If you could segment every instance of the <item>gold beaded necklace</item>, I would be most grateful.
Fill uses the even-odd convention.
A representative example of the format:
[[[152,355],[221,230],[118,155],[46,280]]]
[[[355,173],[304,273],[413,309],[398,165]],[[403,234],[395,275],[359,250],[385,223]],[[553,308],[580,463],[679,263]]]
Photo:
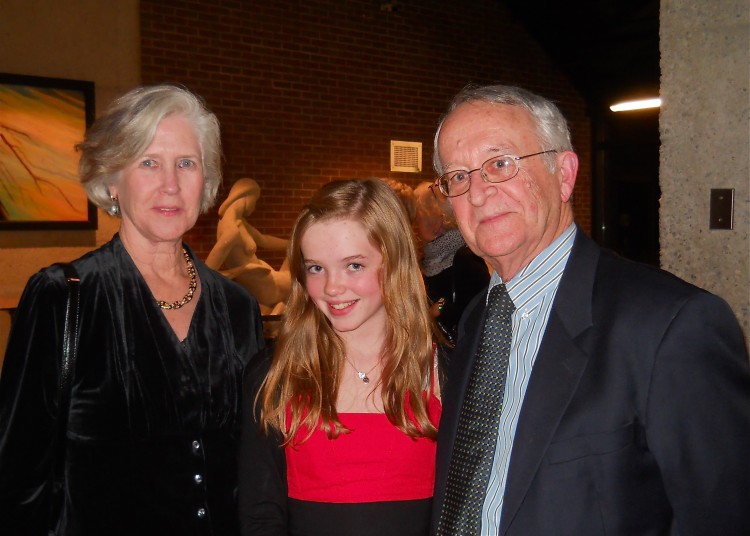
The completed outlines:
[[[195,267],[186,250],[183,247],[183,253],[187,266],[187,270],[190,280],[187,294],[180,300],[169,303],[161,300],[157,300],[157,303],[161,309],[169,310],[173,310],[181,308],[192,300],[195,291],[197,287],[197,276]]]

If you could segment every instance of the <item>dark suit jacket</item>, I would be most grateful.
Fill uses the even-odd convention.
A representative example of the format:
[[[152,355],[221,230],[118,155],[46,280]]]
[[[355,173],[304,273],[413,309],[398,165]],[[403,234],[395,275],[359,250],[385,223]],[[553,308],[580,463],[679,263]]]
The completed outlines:
[[[513,445],[499,534],[516,536],[591,535],[737,535],[750,533],[750,369],[743,336],[733,313],[723,300],[656,268],[633,263],[601,249],[579,230],[559,287],[524,400]],[[459,328],[459,342],[454,352],[443,394],[443,413],[439,432],[433,533],[444,497],[446,477],[459,414],[484,317],[485,295],[480,295],[467,309]]]

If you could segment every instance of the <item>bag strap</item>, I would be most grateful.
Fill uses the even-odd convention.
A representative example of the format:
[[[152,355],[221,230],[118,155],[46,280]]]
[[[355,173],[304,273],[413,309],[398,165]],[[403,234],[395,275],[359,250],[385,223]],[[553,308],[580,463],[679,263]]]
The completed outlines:
[[[57,432],[56,437],[56,455],[54,473],[58,478],[62,477],[64,469],[64,446],[70,406],[71,394],[77,354],[79,323],[80,279],[78,272],[71,263],[59,263],[65,275],[68,290],[65,313],[65,320],[63,336],[63,351],[58,393],[58,415],[56,421]]]

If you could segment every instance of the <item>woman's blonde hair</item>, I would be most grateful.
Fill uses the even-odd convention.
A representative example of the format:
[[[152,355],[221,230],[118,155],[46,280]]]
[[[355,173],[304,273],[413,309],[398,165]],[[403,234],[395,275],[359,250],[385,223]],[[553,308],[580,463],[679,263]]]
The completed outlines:
[[[303,235],[313,224],[340,219],[350,219],[362,223],[370,241],[382,253],[383,263],[380,273],[381,288],[387,321],[382,373],[380,383],[385,413],[391,423],[410,436],[436,438],[436,429],[429,419],[423,394],[430,381],[433,362],[433,324],[417,260],[412,229],[398,198],[387,184],[377,179],[335,181],[322,187],[302,210],[294,225],[288,248],[292,287],[270,370],[256,400],[261,406],[261,427],[267,434],[274,430],[284,436],[284,444],[291,444],[298,432],[306,429],[305,441],[319,424],[331,439],[348,431],[339,419],[335,406],[346,357],[344,343],[326,317],[311,300],[305,289],[306,272],[301,247]]]
[[[113,215],[117,215],[113,208],[114,202],[110,196],[109,186],[118,182],[122,170],[143,153],[152,142],[159,123],[167,116],[178,114],[188,120],[197,135],[200,144],[204,182],[200,208],[201,213],[205,213],[214,204],[218,189],[222,181],[220,128],[217,117],[207,109],[202,99],[185,89],[172,85],[139,86],[115,100],[87,131],[84,141],[75,147],[81,154],[79,162],[79,177],[89,198],[95,205]]]

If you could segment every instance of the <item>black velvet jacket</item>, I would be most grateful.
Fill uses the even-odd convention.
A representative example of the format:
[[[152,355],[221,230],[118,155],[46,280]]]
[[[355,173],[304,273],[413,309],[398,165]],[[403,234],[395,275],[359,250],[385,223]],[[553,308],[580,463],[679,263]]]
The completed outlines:
[[[81,277],[80,337],[66,444],[66,499],[59,535],[230,534],[236,533],[236,455],[240,418],[242,368],[264,344],[258,303],[241,287],[214,272],[193,257],[201,282],[201,293],[186,340],[179,341],[117,235],[108,244],[74,262]],[[0,528],[3,534],[45,534],[46,515],[41,501],[54,456],[49,446],[53,437],[66,290],[61,268],[53,266],[34,275],[27,285],[14,318],[0,384]]]

